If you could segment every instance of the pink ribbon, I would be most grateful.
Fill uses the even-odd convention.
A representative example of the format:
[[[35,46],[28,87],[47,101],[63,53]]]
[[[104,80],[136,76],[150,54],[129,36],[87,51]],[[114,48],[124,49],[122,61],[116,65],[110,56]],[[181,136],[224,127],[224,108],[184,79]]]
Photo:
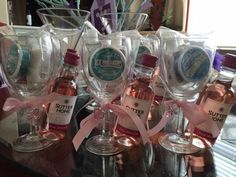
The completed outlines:
[[[143,123],[136,113],[135,113],[130,109],[123,106],[118,105],[114,104],[106,104],[103,108],[112,110],[117,117],[120,118],[124,117],[126,118],[130,118],[134,122],[138,129],[140,133],[143,143],[145,144],[150,142],[149,136],[145,127]],[[97,117],[96,114],[90,114],[89,116],[82,120],[80,124],[80,128],[76,135],[74,137],[72,141],[74,146],[77,151],[83,141],[99,123],[100,119],[98,115]]]
[[[171,100],[170,101],[166,101],[164,102],[166,111],[165,112],[160,122],[154,127],[148,131],[148,134],[151,136],[155,135],[157,133],[164,128],[167,122],[171,119],[173,112],[174,111],[170,108],[175,104],[177,104],[182,110],[184,115],[189,121],[189,127],[191,132],[193,132],[195,126],[196,126],[204,122],[205,122],[211,131],[211,133],[213,137],[217,137],[219,135],[220,131],[220,130],[217,125],[202,108],[202,107],[194,103],[190,103],[185,101],[181,101]]]
[[[56,100],[60,97],[60,94],[54,93],[50,93],[52,94],[42,96],[34,97],[31,98],[27,100],[20,100],[16,98],[11,97],[7,98],[3,106],[3,110],[6,111],[14,111],[18,109],[30,107],[36,107],[44,105],[42,104],[47,104],[52,102]]]

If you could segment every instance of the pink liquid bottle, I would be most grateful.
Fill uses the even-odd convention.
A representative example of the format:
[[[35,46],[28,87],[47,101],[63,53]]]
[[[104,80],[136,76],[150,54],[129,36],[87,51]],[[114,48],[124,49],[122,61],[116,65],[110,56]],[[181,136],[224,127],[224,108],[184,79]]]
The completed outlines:
[[[121,99],[121,104],[126,107],[133,110],[139,117],[146,126],[147,118],[155,95],[150,85],[151,80],[154,73],[154,68],[156,67],[157,57],[147,54],[143,54],[141,58],[141,60],[140,64],[136,64],[135,66],[134,73],[134,79],[127,87]],[[131,119],[123,117],[118,120],[115,132],[116,132],[116,134],[121,136],[123,135],[127,137],[130,137],[134,139],[139,139],[140,135],[140,134],[137,128]]]
[[[50,130],[59,134],[62,139],[65,135],[66,131],[70,122],[74,108],[78,93],[77,94],[77,89],[76,78],[78,75],[78,69],[77,67],[79,63],[79,57],[74,50],[70,49],[68,49],[65,55],[64,62],[63,66],[60,72],[60,75],[55,79],[54,83],[49,92],[55,92],[61,95],[59,99],[51,103],[48,108],[48,111],[47,116],[48,114],[49,130]]]
[[[224,57],[223,63],[217,78],[211,84],[207,85],[201,93],[197,102],[197,104],[201,105],[204,111],[206,111],[210,117],[217,125],[220,130],[223,126],[225,121],[231,109],[234,102],[234,89],[232,88],[232,84],[236,71],[236,56],[231,54],[226,54]],[[194,133],[194,134],[207,140],[213,145],[218,137],[213,137],[209,128],[206,123],[202,123],[195,128]]]

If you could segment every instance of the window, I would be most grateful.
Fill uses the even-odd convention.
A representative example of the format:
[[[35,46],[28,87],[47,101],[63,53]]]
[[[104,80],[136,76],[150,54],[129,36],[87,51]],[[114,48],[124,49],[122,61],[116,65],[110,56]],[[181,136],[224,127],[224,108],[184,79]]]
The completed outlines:
[[[188,32],[197,33],[202,33],[212,31],[214,31],[213,35],[216,43],[219,48],[236,48],[236,21],[235,23],[236,15],[236,1],[234,0],[223,0],[225,1],[219,0],[189,0],[189,9],[188,13],[189,13],[187,24],[187,30]]]

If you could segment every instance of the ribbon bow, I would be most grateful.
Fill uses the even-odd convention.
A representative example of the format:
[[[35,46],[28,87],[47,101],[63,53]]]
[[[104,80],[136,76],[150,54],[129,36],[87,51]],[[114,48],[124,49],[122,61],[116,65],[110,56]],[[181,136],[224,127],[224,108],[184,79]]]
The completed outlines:
[[[165,101],[164,103],[166,111],[165,112],[160,122],[154,127],[148,131],[149,136],[152,136],[159,132],[160,130],[164,128],[167,123],[172,117],[173,111],[171,108],[172,108],[174,104],[177,104],[182,110],[184,115],[189,121],[189,127],[192,134],[193,131],[195,126],[196,126],[204,122],[205,122],[211,131],[211,135],[212,133],[213,137],[217,137],[219,135],[220,131],[217,125],[202,108],[201,106],[194,103],[192,103],[184,101],[171,100],[169,101]]]
[[[114,104],[107,104],[102,107],[105,109],[109,109],[113,111],[115,115],[119,118],[130,118],[134,123],[137,127],[140,133],[143,143],[145,144],[150,142],[149,136],[143,123],[140,119],[136,113],[135,113],[130,109],[123,106],[118,105]],[[72,141],[75,148],[77,151],[80,146],[82,142],[91,132],[99,123],[100,120],[96,114],[90,114],[89,116],[82,120],[80,124],[80,128],[76,135],[74,137]]]
[[[3,106],[3,110],[6,111],[14,111],[18,109],[30,107],[36,107],[44,105],[42,104],[47,104],[52,102],[56,100],[60,97],[60,94],[55,93],[51,93],[51,94],[38,97],[33,97],[29,99],[25,100],[21,100],[16,98],[11,97],[7,98]]]

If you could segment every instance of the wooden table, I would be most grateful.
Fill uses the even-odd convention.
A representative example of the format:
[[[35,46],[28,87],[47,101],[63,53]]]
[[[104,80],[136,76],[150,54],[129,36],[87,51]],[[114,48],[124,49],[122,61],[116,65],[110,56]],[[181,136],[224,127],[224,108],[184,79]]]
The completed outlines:
[[[87,115],[88,113],[84,111],[81,111],[77,118],[72,120],[71,123],[70,128],[64,140],[61,141],[44,150],[32,153],[21,153],[13,151],[10,146],[0,143],[0,176],[7,177],[13,177],[17,176],[32,177],[38,176],[47,177],[109,177],[161,177],[177,176],[202,177],[208,176],[213,177],[217,175],[221,167],[225,166],[226,169],[230,164],[235,162],[228,159],[224,161],[220,160],[221,156],[213,149],[209,149],[193,155],[180,155],[169,152],[161,148],[158,144],[158,138],[164,134],[160,133],[154,137],[152,139],[153,144],[149,146],[135,146],[117,155],[104,157],[95,155],[88,152],[83,145],[80,148],[76,153],[71,142],[73,136],[77,130],[77,122]],[[233,174],[227,174],[230,177],[236,176],[236,168]]]

